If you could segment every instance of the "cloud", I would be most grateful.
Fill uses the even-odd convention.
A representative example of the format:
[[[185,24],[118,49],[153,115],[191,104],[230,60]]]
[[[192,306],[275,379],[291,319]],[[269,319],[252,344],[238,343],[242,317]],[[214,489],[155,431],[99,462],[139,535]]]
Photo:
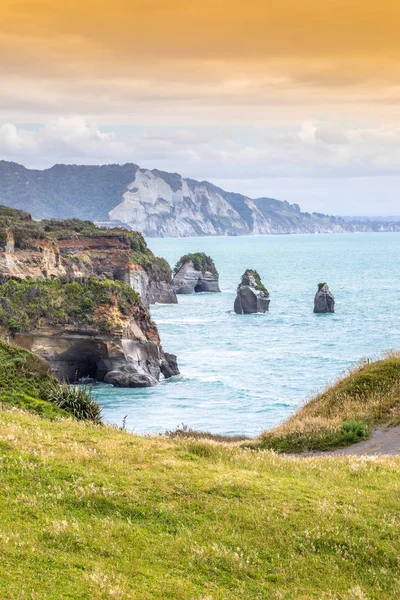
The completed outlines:
[[[251,131],[233,127],[214,129],[212,134],[199,128],[190,129],[154,127],[147,130],[127,132],[122,127],[116,132],[103,130],[93,122],[89,122],[80,117],[53,119],[45,125],[34,130],[6,122],[0,128],[0,153],[5,158],[25,162],[30,166],[49,166],[55,162],[91,163],[96,164],[108,162],[135,162],[149,168],[156,168],[179,172],[186,176],[204,179],[241,179],[275,177],[347,177],[396,175],[400,168],[400,127],[383,126],[375,128],[344,128],[328,124],[306,121],[283,132],[268,128]]]
[[[50,122],[36,131],[18,127],[10,123],[6,123],[0,126],[0,152],[3,157],[20,161],[25,159],[29,163],[49,164],[51,162],[64,160],[76,162],[95,161],[109,161],[112,156],[116,156],[116,161],[130,151],[124,142],[118,139],[114,133],[102,133],[94,123],[87,123],[83,118],[74,117],[72,118],[61,118]]]

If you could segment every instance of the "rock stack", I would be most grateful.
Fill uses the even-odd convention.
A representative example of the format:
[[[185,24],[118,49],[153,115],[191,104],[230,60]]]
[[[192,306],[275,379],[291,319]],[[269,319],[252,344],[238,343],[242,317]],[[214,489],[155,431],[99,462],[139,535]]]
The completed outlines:
[[[174,290],[176,294],[188,294],[204,292],[220,292],[219,283],[219,274],[212,259],[203,253],[184,255],[178,262],[175,268],[175,273],[173,281]]]
[[[318,284],[318,290],[315,296],[314,303],[314,313],[318,314],[333,313],[335,312],[335,301],[334,297],[329,288],[327,282]]]
[[[236,314],[244,314],[263,313],[268,312],[270,301],[269,292],[262,283],[259,274],[254,270],[246,270],[242,277],[237,290],[237,294],[234,305],[234,310]]]

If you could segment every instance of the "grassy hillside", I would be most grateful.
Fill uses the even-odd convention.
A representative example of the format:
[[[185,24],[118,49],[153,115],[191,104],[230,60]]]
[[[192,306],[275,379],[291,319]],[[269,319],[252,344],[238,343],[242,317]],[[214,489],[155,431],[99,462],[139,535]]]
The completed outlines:
[[[299,459],[249,451],[208,441],[141,438],[108,427],[102,428],[71,421],[52,422],[20,412],[0,411],[2,482],[0,489],[0,519],[1,527],[0,596],[3,600],[19,598],[122,599],[202,600],[297,599],[393,599],[400,595],[400,526],[399,521],[400,459],[327,458]]]
[[[44,400],[53,385],[49,365],[39,357],[16,346],[6,344],[0,340],[0,405],[24,408],[40,415],[52,418],[59,416],[66,416],[65,412],[52,404]]]
[[[324,450],[345,446],[368,438],[372,426],[381,423],[396,424],[400,422],[400,354],[390,353],[385,359],[374,362],[363,361],[352,370],[345,377],[303,406],[300,410],[281,425],[264,433],[250,444],[252,448],[272,449],[279,452],[294,452]]]
[[[40,399],[52,383],[46,364],[30,353],[0,342],[0,553],[0,599],[5,600],[23,599],[142,600],[247,600],[251,599],[292,600],[389,600],[400,596],[400,457],[300,458],[242,449],[237,445],[193,438],[139,437],[118,429],[70,419],[46,419],[40,405],[50,406],[58,413],[48,413],[49,418],[66,414]],[[39,412],[42,416],[21,410],[21,406]]]

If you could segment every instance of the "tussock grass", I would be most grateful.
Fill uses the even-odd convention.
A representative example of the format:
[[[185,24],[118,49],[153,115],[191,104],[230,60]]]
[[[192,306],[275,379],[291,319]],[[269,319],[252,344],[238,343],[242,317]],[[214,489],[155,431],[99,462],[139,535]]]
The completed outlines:
[[[364,360],[348,371],[343,378],[307,403],[297,412],[281,425],[269,431],[265,432],[248,445],[254,448],[272,449],[282,452],[299,452],[331,449],[351,444],[368,438],[372,426],[379,423],[396,424],[400,421],[400,354],[392,351],[381,360],[376,361]]]
[[[212,440],[220,442],[228,442],[232,443],[245,441],[251,439],[247,436],[243,435],[234,435],[214,434],[210,432],[206,431],[202,431],[194,430],[183,423],[182,425],[173,430],[167,430],[164,435],[172,439],[182,438],[191,439],[205,439]]]
[[[304,459],[242,449],[236,445],[202,439],[169,439],[165,437],[138,437],[114,428],[72,420],[49,421],[16,409],[0,411],[0,533],[2,558],[0,562],[0,599],[28,598],[46,600],[64,598],[166,600],[304,600],[390,600],[400,595],[400,457],[314,457]]]

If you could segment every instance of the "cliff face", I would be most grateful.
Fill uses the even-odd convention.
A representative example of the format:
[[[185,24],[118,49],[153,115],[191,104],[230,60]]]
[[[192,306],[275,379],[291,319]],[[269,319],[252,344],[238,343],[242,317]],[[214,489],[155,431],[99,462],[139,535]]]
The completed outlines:
[[[60,379],[74,382],[83,377],[88,377],[105,382],[112,375],[112,383],[123,386],[138,387],[155,385],[162,375],[167,378],[178,373],[175,356],[163,352],[156,327],[140,300],[139,295],[123,283],[91,278],[80,282],[70,282],[59,279],[49,280],[8,280],[0,286],[0,336],[48,360],[54,374]]]
[[[200,182],[182,177],[178,174],[142,169],[134,164],[94,166],[59,165],[43,171],[31,170],[14,163],[0,161],[0,202],[12,207],[25,209],[32,212],[35,218],[66,218],[75,217],[94,220],[108,225],[123,224],[148,236],[174,236],[229,235],[312,233],[366,231],[400,231],[400,223],[351,222],[317,213],[310,214],[301,211],[298,205],[269,198],[251,199],[243,195],[227,192],[205,181]]]
[[[176,296],[173,290],[171,270],[168,264],[162,259],[155,257],[147,247],[142,236],[136,232],[120,229],[102,229],[89,222],[75,220],[34,222],[27,213],[0,207],[0,273],[3,277],[11,276],[22,278],[31,277],[35,279],[42,278],[65,277],[71,280],[92,276],[122,281],[140,293],[143,303],[147,306],[152,303],[176,303]]]

